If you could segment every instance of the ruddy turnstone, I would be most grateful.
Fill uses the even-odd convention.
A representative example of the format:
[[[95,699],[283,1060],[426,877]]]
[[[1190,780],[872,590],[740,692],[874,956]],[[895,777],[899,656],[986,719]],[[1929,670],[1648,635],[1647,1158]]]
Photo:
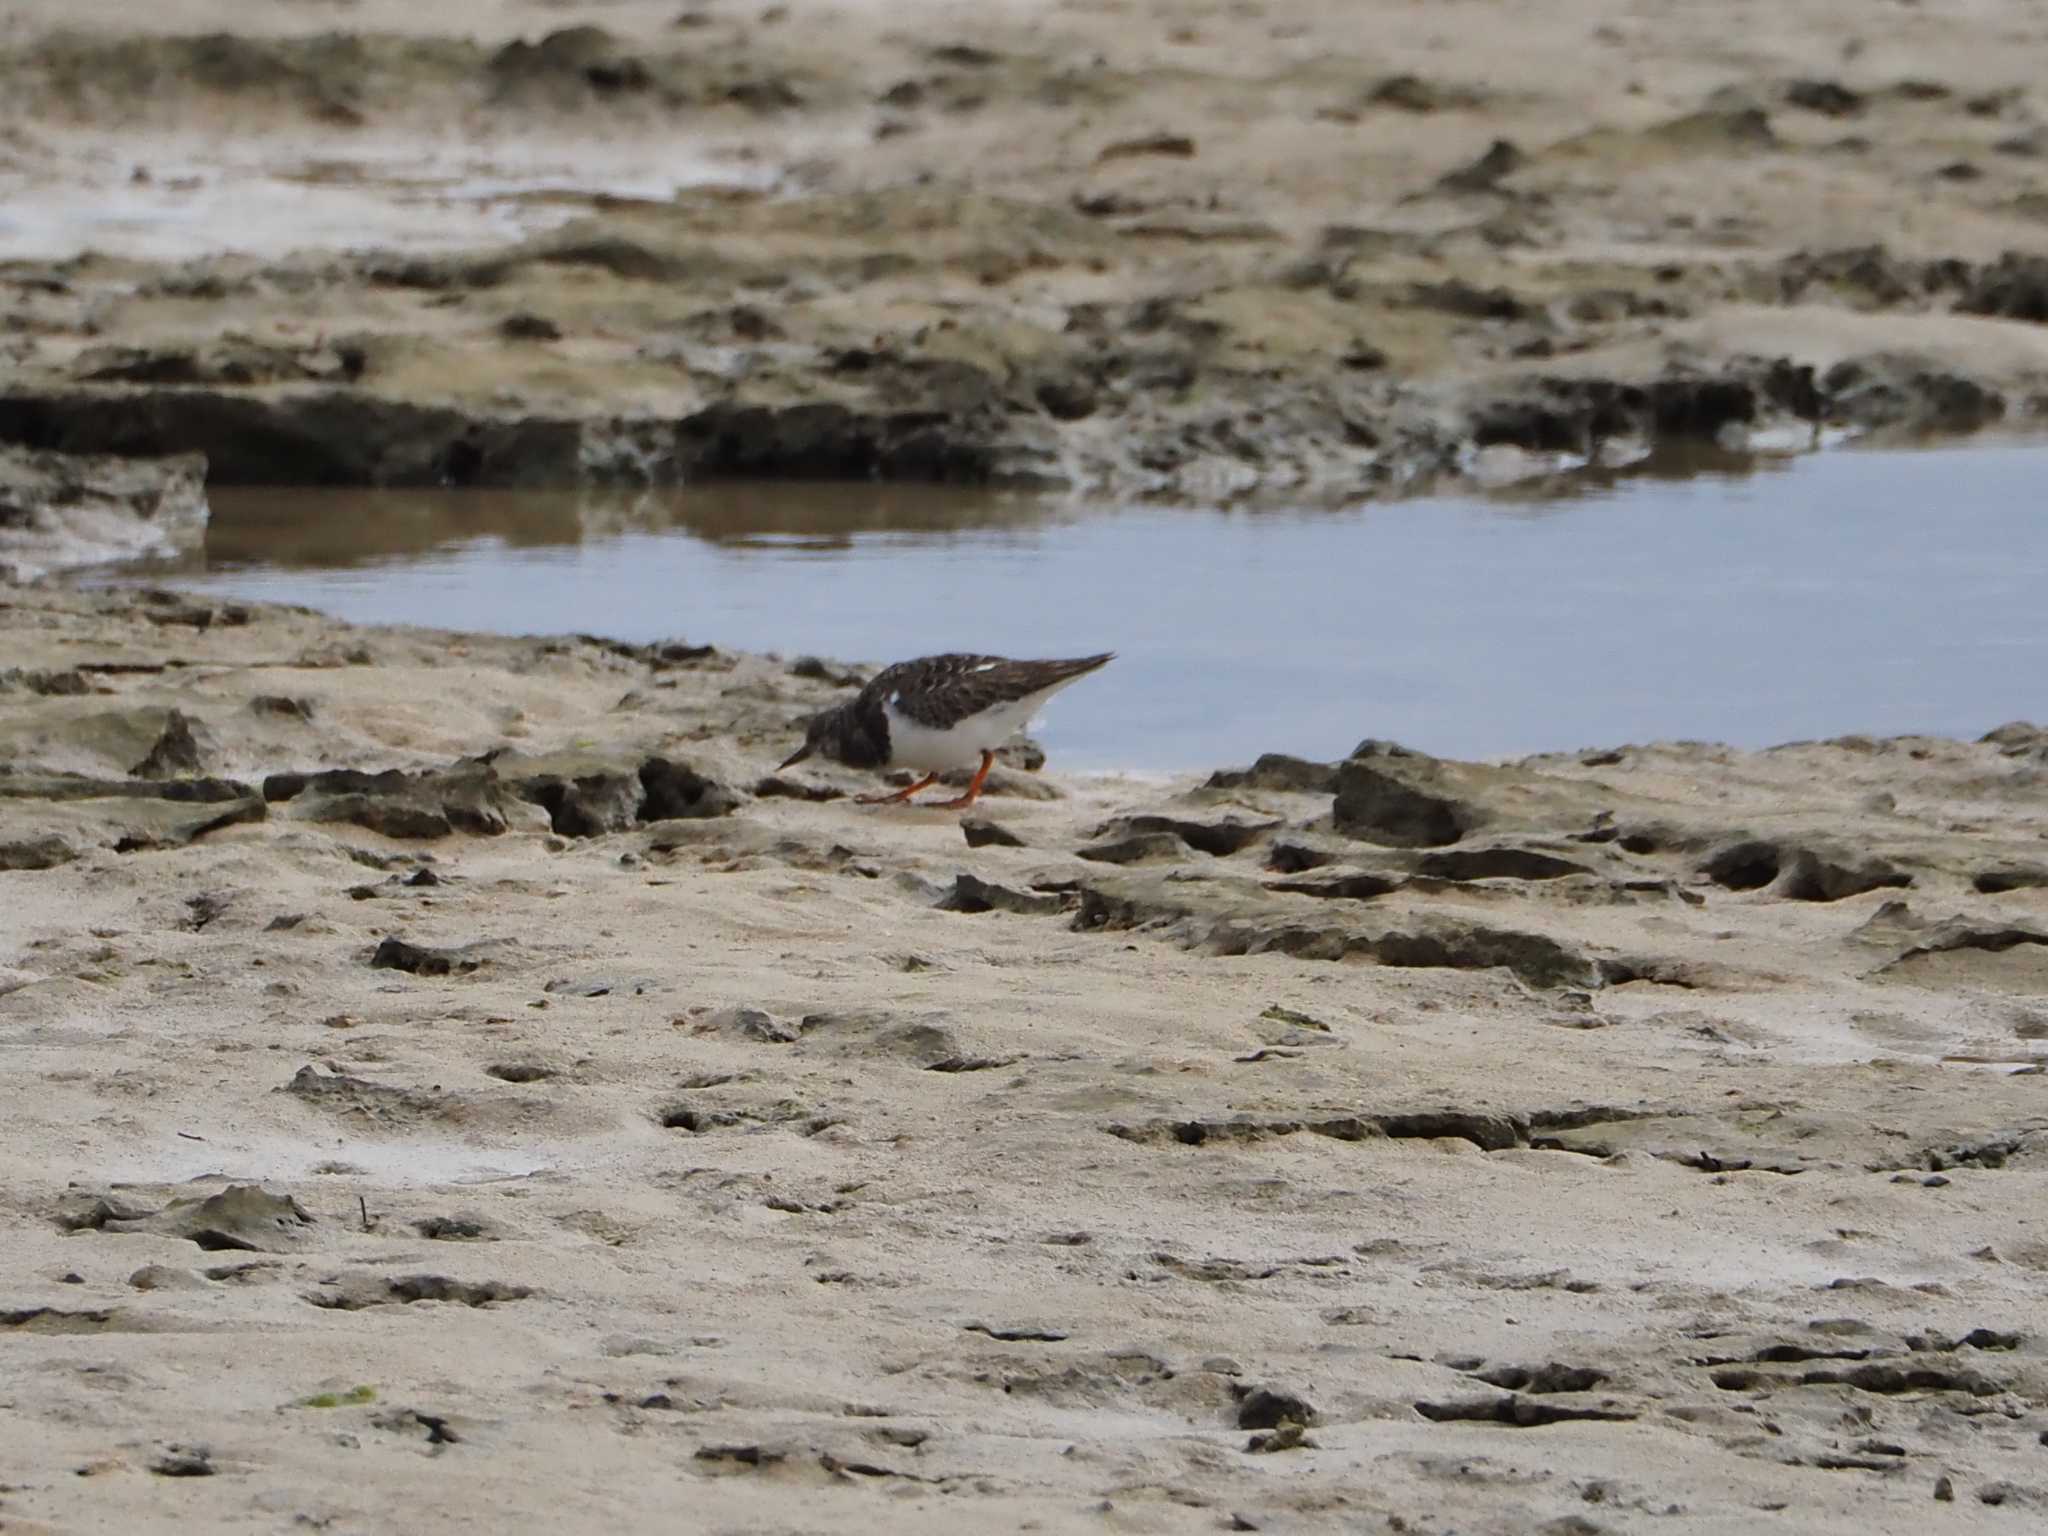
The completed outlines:
[[[926,803],[951,810],[975,803],[994,762],[995,749],[1024,727],[1054,693],[1112,660],[1114,652],[1080,658],[1025,661],[973,654],[940,654],[897,663],[877,674],[853,699],[820,713],[808,723],[804,745],[779,765],[784,770],[819,752],[850,767],[872,769],[913,768],[925,776],[899,792],[856,797],[866,804],[908,801],[945,771],[968,766],[979,756],[979,766],[965,792],[954,800]]]

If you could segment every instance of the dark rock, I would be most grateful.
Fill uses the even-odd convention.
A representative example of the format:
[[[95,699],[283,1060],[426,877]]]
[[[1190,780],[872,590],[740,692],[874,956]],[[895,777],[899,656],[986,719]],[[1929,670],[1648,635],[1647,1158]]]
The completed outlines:
[[[1313,1425],[1318,1419],[1317,1411],[1301,1396],[1291,1392],[1265,1387],[1257,1387],[1241,1393],[1236,1414],[1237,1428],[1249,1430],[1271,1430],[1288,1423],[1303,1426]]]
[[[1469,108],[1481,104],[1483,94],[1469,87],[1436,83],[1412,74],[1397,74],[1380,79],[1366,92],[1365,99],[1369,105],[1387,107],[1418,114],[1427,114],[1449,109]]]
[[[1392,1139],[1451,1139],[1468,1141],[1485,1151],[1505,1150],[1525,1143],[1528,1138],[1525,1124],[1514,1116],[1505,1113],[1454,1109],[1441,1109],[1377,1114],[1373,1118],[1382,1133]]]
[[[984,376],[987,399],[948,407],[935,398],[927,407],[867,413],[835,401],[817,401],[778,408],[720,401],[675,424],[681,476],[824,479],[879,479],[973,484],[1017,477],[1017,471],[1004,472],[1009,456],[998,444],[1006,431],[998,393]],[[909,375],[904,387],[929,396],[945,393],[940,381]]]
[[[1609,439],[1717,441],[1729,427],[1747,427],[1773,410],[1807,421],[1817,418],[1821,404],[1811,368],[1782,360],[1773,363],[1736,365],[1716,377],[1674,373],[1643,384],[1579,378],[1542,378],[1526,381],[1518,397],[1484,401],[1472,413],[1471,435],[1476,446],[1507,445],[1538,453],[1589,454]]]
[[[1436,184],[1440,190],[1457,193],[1478,193],[1495,191],[1502,180],[1528,164],[1528,156],[1508,139],[1495,139],[1477,159],[1441,177]]]
[[[1866,97],[1835,81],[1816,79],[1801,79],[1790,82],[1785,88],[1784,98],[1788,105],[1831,117],[1844,117],[1860,113],[1866,104]]]
[[[1333,817],[1337,829],[1351,836],[1398,846],[1437,846],[1455,843],[1485,820],[1482,811],[1448,792],[1448,779],[1441,762],[1397,748],[1374,747],[1371,751],[1351,757],[1338,767]]]
[[[410,1408],[401,1408],[377,1415],[370,1421],[379,1429],[407,1436],[423,1435],[428,1447],[463,1443],[463,1438],[447,1417]],[[492,1299],[516,1299],[510,1293],[515,1289],[526,1295],[524,1288],[499,1287],[501,1295],[467,1303],[480,1306]],[[460,1295],[434,1295],[415,1299],[464,1300]],[[307,1299],[317,1305],[327,1305],[318,1295],[309,1295]],[[392,1299],[401,1301],[414,1298],[399,1296]]]
[[[1348,856],[1347,850],[1291,841],[1278,841],[1273,844],[1268,854],[1266,868],[1277,873],[1299,873],[1310,869],[1321,868],[1340,861]]]
[[[1546,935],[1456,922],[1427,923],[1411,931],[1390,931],[1354,949],[1390,966],[1467,969],[1506,968],[1535,987],[1589,986],[1598,982],[1598,969],[1583,953]],[[1315,946],[1300,952],[1315,953]]]
[[[448,406],[392,400],[347,388],[312,389],[284,394],[255,394],[231,387],[137,386],[115,394],[93,389],[0,390],[0,439],[67,453],[157,457],[170,454],[203,455],[205,479],[212,484],[371,485],[570,485],[584,481],[585,424],[569,419],[482,417]]]
[[[705,819],[727,816],[739,807],[742,798],[733,790],[699,772],[687,764],[658,757],[649,759],[640,766],[639,777],[645,798],[639,815],[642,821]]]
[[[262,801],[253,797],[223,803],[192,797],[204,808],[192,811],[177,809],[187,802],[178,796],[167,794],[160,798],[169,803],[147,807],[139,802],[112,817],[112,825],[120,831],[114,843],[115,852],[128,853],[183,847],[213,832],[238,824],[264,820],[268,810]],[[166,789],[193,781],[166,781]]]
[[[320,1289],[306,1293],[306,1299],[315,1306],[335,1310],[354,1311],[382,1305],[405,1305],[423,1301],[450,1302],[474,1308],[533,1296],[533,1288],[496,1281],[471,1283],[429,1273],[392,1277],[366,1273],[341,1276],[322,1281]]]
[[[1923,431],[1970,432],[2003,418],[2008,405],[2001,393],[1965,376],[1942,370],[1910,355],[1883,353],[1848,359],[1831,367],[1821,381],[1828,420],[1863,427]]]
[[[1267,753],[1260,756],[1250,768],[1218,770],[1206,782],[1203,788],[1215,790],[1246,788],[1286,792],[1331,793],[1336,789],[1337,765],[1318,763],[1280,753]]]
[[[55,833],[0,841],[0,871],[38,871],[54,868],[77,859],[81,852]]]
[[[49,671],[0,668],[0,692],[19,687],[39,696],[80,696],[92,691],[92,684],[83,673],[75,669]]]
[[[240,336],[228,336],[202,346],[92,346],[80,354],[71,367],[72,376],[87,382],[109,383],[242,386],[326,379],[346,374],[347,362],[338,354],[267,343]]]
[[[1267,888],[1275,891],[1307,895],[1327,899],[1369,900],[1400,890],[1404,882],[1397,878],[1369,872],[1351,871],[1313,879],[1272,882]]]
[[[711,1463],[726,1462],[753,1467],[776,1465],[786,1460],[790,1453],[786,1447],[751,1444],[704,1445],[695,1452],[695,1460]]]
[[[567,761],[543,759],[537,762],[496,762],[493,766],[520,797],[541,806],[548,814],[552,830],[563,837],[590,838],[622,830],[645,818],[642,813],[647,796],[639,770],[631,764],[603,763],[580,759]]]
[[[250,700],[250,709],[257,714],[310,723],[315,718],[316,708],[311,700],[280,695],[257,695]]]
[[[2048,256],[2014,251],[2005,253],[1998,261],[1983,269],[1957,302],[1957,308],[1962,313],[2048,324]]]
[[[1505,1396],[1445,1401],[1418,1401],[1414,1406],[1423,1417],[1435,1422],[1490,1422],[1525,1428],[1580,1421],[1626,1422],[1639,1417],[1635,1411],[1603,1406],[1586,1406],[1531,1399],[1511,1394]]]
[[[1509,321],[1528,319],[1534,311],[1510,290],[1503,287],[1487,289],[1477,287],[1461,279],[1452,278],[1441,282],[1414,285],[1410,292],[1410,301],[1420,307],[1474,320]]]
[[[149,1469],[154,1475],[177,1478],[211,1477],[219,1470],[213,1463],[209,1448],[172,1445],[150,1462]]]
[[[1246,1451],[1256,1454],[1271,1454],[1289,1450],[1318,1448],[1318,1442],[1309,1437],[1301,1424],[1288,1420],[1272,1431],[1252,1434],[1247,1440]]]
[[[771,774],[757,781],[751,790],[756,799],[782,798],[818,802],[824,802],[846,798],[846,791],[831,785],[806,782]]]
[[[2012,721],[1994,729],[1978,739],[1983,743],[1997,746],[2004,756],[2039,756],[2048,752],[2048,726],[2042,726],[2023,721]]]
[[[1591,1367],[1578,1367],[1550,1362],[1537,1366],[1503,1365],[1475,1371],[1478,1380],[1507,1391],[1540,1394],[1588,1391],[1608,1380],[1607,1373]]]
[[[200,451],[215,484],[255,484],[560,486],[596,481],[673,483],[723,475],[898,479],[961,482],[1047,480],[1050,461],[1008,427],[992,379],[972,389],[934,364],[910,359],[871,381],[879,402],[867,410],[831,400],[770,407],[721,400],[678,422],[497,415],[334,388],[259,395],[223,386],[134,386],[117,395],[95,388],[0,391],[0,439],[72,453],[147,455]],[[658,259],[646,274],[633,267],[631,252],[608,252],[564,241],[525,253],[520,260],[597,264],[664,280],[679,275]]]
[[[1096,157],[1098,164],[1126,158],[1153,156],[1176,158],[1193,158],[1196,153],[1196,142],[1188,136],[1168,133],[1159,133],[1111,143],[1103,148]]]
[[[423,976],[443,976],[472,973],[486,964],[485,957],[476,953],[473,946],[457,949],[439,949],[416,945],[395,936],[386,936],[380,943],[369,963],[372,968],[388,968]]]
[[[1865,308],[1884,309],[1911,306],[1939,293],[1964,289],[1975,276],[1974,268],[1955,258],[1925,261],[1900,257],[1881,244],[1815,251],[1803,250],[1783,259],[1774,269],[1775,287],[1761,296],[1774,302],[1795,303],[1807,298],[1809,288],[1819,287],[1832,297],[1853,299]]]
[[[1918,941],[1902,952],[1895,964],[1933,955],[1971,950],[1998,954],[2024,945],[2048,946],[2048,930],[2017,924],[1982,923],[1966,918],[1956,918],[1930,927]]]
[[[1099,838],[1147,838],[1164,835],[1200,852],[1219,858],[1236,854],[1283,826],[1279,821],[1249,822],[1231,818],[1211,822],[1160,814],[1138,814],[1115,818],[1096,828],[1093,835]]]
[[[974,848],[993,846],[1020,848],[1029,846],[1021,837],[1003,825],[983,817],[962,817],[961,827],[967,846]]]
[[[484,1217],[464,1214],[423,1218],[413,1223],[414,1229],[421,1237],[436,1241],[496,1241],[497,1228],[495,1223]]]
[[[1000,911],[1029,915],[1045,915],[1062,911],[1067,904],[1065,898],[1057,894],[1042,894],[1023,892],[961,872],[952,887],[936,904],[938,910],[972,914]]]
[[[506,316],[498,325],[499,334],[509,340],[548,342],[560,340],[563,332],[554,321],[542,315],[526,312],[520,312]]]
[[[484,1070],[486,1075],[501,1081],[521,1085],[550,1080],[559,1075],[555,1069],[542,1063],[530,1061],[515,1061],[490,1064]]]
[[[838,688],[857,688],[864,685],[867,680],[866,675],[855,669],[838,666],[816,656],[803,656],[791,663],[788,670],[792,677],[823,682]]]
[[[1510,846],[1460,849],[1425,854],[1416,861],[1416,873],[1427,877],[1455,881],[1495,879],[1546,880],[1593,873],[1586,865],[1534,849]]]
[[[1002,61],[1004,55],[988,49],[964,43],[953,43],[934,46],[928,50],[928,56],[938,63],[977,69],[988,68]]]
[[[65,802],[111,799],[146,799],[181,804],[218,805],[255,797],[249,787],[231,780],[202,777],[172,779],[157,781],[134,779],[102,779],[83,775],[18,773],[0,765],[0,798],[38,799]]]
[[[2048,865],[2026,865],[2009,863],[1977,873],[1972,882],[1974,889],[1983,894],[1999,894],[2026,889],[2048,889]],[[0,849],[0,868],[6,867],[4,849]]]
[[[1075,850],[1079,858],[1093,862],[1117,864],[1131,864],[1157,859],[1179,859],[1190,851],[1182,839],[1173,833],[1165,831],[1154,831],[1111,839],[1087,845]]]
[[[1877,889],[1911,885],[1911,876],[1887,861],[1874,856],[1818,847],[1805,847],[1751,838],[1719,848],[1701,865],[1700,872],[1728,890],[1745,891],[1770,887],[1774,894],[1789,899],[1807,901],[1835,901]]]
[[[1086,419],[1095,413],[1099,404],[1099,393],[1085,379],[1072,374],[1041,379],[1036,386],[1034,396],[1040,406],[1057,421],[1070,422]]]
[[[550,31],[537,44],[517,39],[503,46],[488,62],[501,96],[544,93],[559,101],[573,101],[589,95],[605,96],[646,91],[655,83],[647,65],[630,46],[598,26],[582,25]]]
[[[1311,916],[1273,902],[1259,885],[1227,880],[1199,882],[1136,873],[1103,875],[1081,885],[1075,931],[1156,930],[1188,947],[1219,955],[1279,953],[1330,961],[1356,957],[1400,967],[1471,969],[1503,967],[1535,987],[1600,986],[1600,968],[1589,956],[1547,935],[1424,914],[1382,919],[1368,907],[1329,906]]]
[[[155,779],[197,773],[201,766],[200,749],[189,718],[173,708],[168,715],[162,732],[145,757],[128,770],[138,778]]]
[[[508,829],[508,815],[519,798],[502,782],[492,764],[478,760],[465,760],[443,770],[415,773],[395,769],[372,773],[350,770],[271,774],[262,783],[266,802],[296,802],[292,814],[308,821],[352,823],[389,837],[414,840],[438,839],[458,831],[493,836]]]

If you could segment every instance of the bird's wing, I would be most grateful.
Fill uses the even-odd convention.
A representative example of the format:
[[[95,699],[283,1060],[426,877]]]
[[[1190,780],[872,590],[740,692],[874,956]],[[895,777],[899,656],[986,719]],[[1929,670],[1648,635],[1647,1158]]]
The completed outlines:
[[[985,710],[1050,690],[1107,664],[1113,652],[1081,658],[1034,660],[1013,660],[991,656],[952,654],[922,658],[892,667],[875,679],[882,700],[894,700],[898,712],[931,729],[945,729]]]

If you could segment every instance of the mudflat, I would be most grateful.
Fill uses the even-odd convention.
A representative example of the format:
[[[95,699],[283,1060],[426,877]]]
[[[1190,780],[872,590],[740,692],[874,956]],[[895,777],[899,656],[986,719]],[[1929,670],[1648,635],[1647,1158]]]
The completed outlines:
[[[2041,1507],[2048,1021],[2048,731],[2015,724],[1977,742],[1848,738],[1754,753],[1675,743],[1490,764],[1444,762],[1370,740],[1335,765],[1273,757],[1202,780],[1074,779],[1019,752],[973,816],[854,807],[859,775],[770,768],[862,669],[690,647],[350,628],[302,611],[40,585],[0,601],[0,1097],[1,1518],[9,1530],[606,1528],[656,1518],[712,1529],[1744,1530],[1780,1518],[1805,1531],[2017,1529]]]
[[[31,0],[0,31],[0,174],[4,179],[0,439],[83,452],[206,452],[214,483],[489,484],[629,483],[764,474],[1021,483],[1131,496],[1353,498],[1690,442],[1965,431],[2038,417],[2048,377],[2043,98],[2048,39],[2027,6],[1635,4],[1103,4],[361,3],[248,6],[198,0],[111,12]]]
[[[162,4],[89,9],[31,0],[0,21],[0,471],[0,1532],[533,1529],[1640,1532],[2031,1531],[2047,1510],[2048,727],[2014,722],[1974,740],[1842,738],[1745,753],[1702,743],[1613,744],[1506,763],[1447,762],[1378,739],[1369,698],[1343,761],[1269,757],[1175,780],[1073,775],[1019,746],[972,817],[853,806],[854,774],[771,767],[878,662],[736,653],[699,634],[660,644],[353,627],[303,610],[56,580],[80,550],[147,552],[204,520],[197,459],[211,484],[644,484],[763,474],[1037,484],[1133,497],[1351,499],[1693,443],[1778,445],[2026,424],[2048,387],[2039,172],[2048,42],[2028,7],[1354,4]]]

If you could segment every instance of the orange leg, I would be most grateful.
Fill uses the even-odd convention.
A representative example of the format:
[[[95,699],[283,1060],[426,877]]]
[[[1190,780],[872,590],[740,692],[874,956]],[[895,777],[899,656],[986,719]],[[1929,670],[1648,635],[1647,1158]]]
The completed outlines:
[[[960,797],[950,800],[931,803],[935,809],[963,809],[976,803],[995,760],[994,752],[983,751],[981,764],[966,790]]]
[[[890,794],[863,794],[855,797],[857,804],[887,804],[907,801],[913,796],[937,780],[938,774],[928,774],[924,778],[901,790]]]

